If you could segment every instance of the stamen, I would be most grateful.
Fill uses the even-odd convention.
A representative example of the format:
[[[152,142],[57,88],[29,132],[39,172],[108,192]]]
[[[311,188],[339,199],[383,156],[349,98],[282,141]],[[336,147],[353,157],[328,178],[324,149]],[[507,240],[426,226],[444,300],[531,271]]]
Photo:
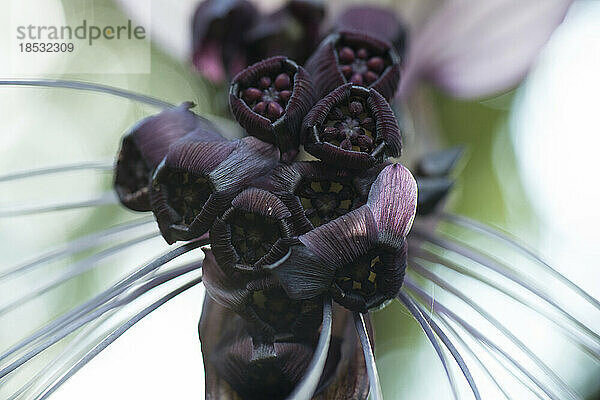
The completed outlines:
[[[23,207],[15,206],[8,206],[0,209],[0,218],[20,216],[35,214],[68,210],[90,207],[113,205],[120,204],[117,197],[113,191],[107,192],[96,198],[87,200],[75,201],[69,201],[53,204],[46,204]]]
[[[425,268],[418,260],[414,260],[410,267],[418,274],[429,280],[448,292],[454,295],[486,319],[490,324],[496,328],[530,358],[544,373],[573,398],[577,398],[577,396],[567,384],[556,374],[532,351],[499,321],[469,298],[453,286]]]
[[[576,284],[563,275],[545,261],[537,254],[532,250],[504,233],[487,225],[463,216],[445,213],[440,213],[439,216],[443,219],[454,224],[483,233],[489,237],[493,237],[523,253],[542,267],[562,283],[582,297],[588,302],[592,304],[596,309],[600,310],[600,301],[592,296]]]
[[[154,222],[154,219],[150,217],[145,217],[134,220],[97,232],[81,237],[66,243],[52,250],[46,252],[29,261],[16,265],[0,271],[0,280],[14,277],[25,272],[39,267],[51,261],[68,257],[79,252],[98,246],[111,239],[118,234]]]
[[[480,265],[497,273],[520,286],[530,292],[549,305],[564,318],[571,322],[578,330],[578,334],[582,333],[597,346],[600,346],[600,336],[568,312],[546,293],[538,287],[522,278],[512,271],[508,271],[506,266],[494,259],[479,252],[471,247],[447,240],[443,239],[417,227],[413,227],[412,233],[419,238],[426,240],[439,247],[457,254],[475,262]],[[544,316],[544,312],[533,307],[525,301],[519,300],[518,301]],[[600,349],[596,350],[592,350],[594,357],[600,360]],[[508,296],[518,299],[518,295],[510,294]],[[499,286],[490,283],[491,286],[501,290]]]
[[[501,355],[523,373],[523,374],[552,399],[560,400],[560,397],[538,379],[521,364],[512,357],[500,346],[491,340],[463,319],[443,305],[439,300],[434,301],[426,292],[415,284],[410,278],[406,278],[404,283],[406,288],[412,292],[424,302],[431,305],[434,312],[444,314],[457,323],[462,327],[478,341],[488,346]]]
[[[447,358],[437,340],[433,331],[419,309],[415,305],[413,301],[404,293],[400,292],[398,296],[399,301],[404,304],[404,305],[419,324],[436,352],[445,371],[454,399],[458,400],[459,398],[454,378],[449,368]]]
[[[423,308],[418,304],[411,300],[410,298],[402,299],[403,295],[407,297],[405,293],[399,292],[398,298],[404,303],[404,300],[412,301],[413,306],[423,315],[428,324],[433,330],[454,358],[462,372],[470,387],[472,392],[477,400],[481,400],[481,396],[477,387],[468,368],[461,355],[454,345],[443,331],[437,324],[437,323],[425,314]],[[406,285],[410,287],[414,286],[411,281]]]
[[[127,249],[133,246],[156,237],[160,236],[160,232],[153,232],[108,248],[102,251],[73,264],[66,272],[47,283],[27,293],[0,307],[0,316],[12,310],[62,284],[72,279],[97,266],[98,261]]]
[[[380,383],[374,356],[370,341],[368,335],[363,314],[361,313],[355,312],[353,313],[355,325],[364,355],[370,387],[370,395],[373,400],[382,400],[383,396]]]
[[[105,85],[67,80],[0,80],[0,86],[32,86],[45,87],[64,88],[85,91],[89,91],[108,94],[153,106],[159,108],[169,108],[174,107],[174,105],[164,101],[145,95],[126,90]]]
[[[58,331],[53,335],[30,351],[0,371],[0,380],[51,346],[90,322],[95,320],[107,312],[111,310],[120,308],[130,303],[150,290],[164,283],[195,270],[201,269],[201,264],[196,263],[192,263],[158,275],[131,293],[121,299],[115,298],[111,301],[106,303],[101,307],[66,326]]]
[[[164,296],[141,311],[134,316],[115,330],[98,344],[74,365],[66,371],[66,372],[58,381],[47,388],[39,398],[41,400],[46,399],[72,376],[102,351],[138,322],[152,312],[179,294],[193,287],[202,281],[201,276],[185,284]]]
[[[38,176],[83,170],[112,171],[114,170],[114,162],[111,160],[105,160],[107,161],[88,162],[60,165],[16,172],[0,175],[0,182],[4,182],[14,180],[24,179]]]
[[[71,322],[76,320],[81,317],[108,302],[117,296],[129,289],[142,279],[152,273],[163,265],[182,255],[187,253],[200,247],[209,244],[209,240],[205,236],[194,241],[189,242],[170,251],[155,259],[141,268],[136,270],[110,287],[110,288],[99,294],[92,299],[57,318],[18,343],[13,346],[0,356],[0,362],[15,353],[20,351],[35,340],[48,336],[52,334]]]
[[[329,350],[332,327],[332,305],[331,298],[325,295],[323,309],[323,320],[319,337],[318,343],[311,361],[304,376],[292,393],[288,396],[287,400],[311,400],[317,387],[323,371]]]

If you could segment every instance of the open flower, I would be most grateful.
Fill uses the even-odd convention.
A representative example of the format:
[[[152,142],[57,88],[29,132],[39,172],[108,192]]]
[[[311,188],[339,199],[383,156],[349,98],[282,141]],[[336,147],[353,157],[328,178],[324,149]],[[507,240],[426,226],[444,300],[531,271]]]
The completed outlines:
[[[230,142],[206,142],[190,140],[181,141],[172,146],[164,160],[157,168],[152,179],[152,188],[151,193],[152,209],[164,238],[169,244],[179,240],[188,240],[198,237],[208,231],[218,213],[228,207],[230,201],[254,179],[264,174],[274,167],[279,158],[277,149],[252,137]]]
[[[306,218],[305,222],[299,218],[300,223],[309,224],[311,229],[329,222],[365,204],[371,186],[380,172],[388,163],[383,163],[359,173],[354,173],[344,168],[337,168],[321,162],[312,161],[308,162],[296,162],[289,165],[282,164],[273,170],[269,178],[268,187],[275,192],[285,201],[288,207],[301,209]]]
[[[417,196],[416,182],[408,170],[399,164],[393,164],[384,168],[372,186],[366,204],[332,221],[302,235],[291,245],[285,257],[270,266],[291,299],[307,299],[328,291],[337,302],[354,311],[364,312],[396,296],[401,287],[407,258],[406,238],[415,216]]]
[[[213,141],[221,141],[225,140],[218,132],[216,127],[208,121],[188,110],[194,105],[190,102],[185,102],[178,106],[149,117],[140,121],[124,136],[117,160],[117,165],[115,171],[115,189],[122,204],[135,211],[147,211],[151,209],[149,197],[149,185],[151,174],[166,154],[170,145],[187,135],[198,140]]]
[[[297,154],[299,142],[298,133],[302,120],[314,102],[314,96],[311,80],[304,69],[291,60],[285,57],[273,57],[251,66],[238,74],[233,80],[229,94],[231,111],[238,122],[249,134],[269,143],[277,145],[285,159],[291,159]]]
[[[239,395],[245,398],[286,398],[305,374],[315,348],[315,340],[306,340],[298,342],[275,342],[272,347],[254,346],[253,340],[244,329],[244,319],[229,309],[222,306],[207,296],[205,300],[199,325],[199,331],[206,377],[206,398],[234,398]],[[315,394],[320,394],[326,399],[343,398],[366,398],[369,387],[361,346],[355,335],[351,316],[346,310],[336,307],[330,347],[327,356],[327,360]],[[208,253],[205,263],[213,263],[214,259]]]
[[[302,125],[302,137],[306,151],[328,164],[353,169],[364,169],[372,167],[376,162],[381,162],[387,157],[395,157],[400,155],[401,149],[401,136],[397,121],[390,107],[386,101],[376,90],[367,88],[349,83],[339,87],[325,97],[314,106],[305,118]]]
[[[366,33],[359,31],[345,31],[334,33],[327,37],[307,62],[306,68],[313,78],[317,95],[323,96],[345,83],[349,83],[374,89],[388,100],[394,96],[400,80],[400,57],[390,43],[370,36]]]
[[[230,207],[217,217],[210,231],[212,247],[219,265],[228,271],[238,270],[252,272],[260,272],[262,266],[266,263],[271,263],[279,257],[281,242],[303,232],[295,232],[295,220],[304,217],[297,212],[293,213],[277,196],[265,190],[254,188],[248,188],[234,198]]]

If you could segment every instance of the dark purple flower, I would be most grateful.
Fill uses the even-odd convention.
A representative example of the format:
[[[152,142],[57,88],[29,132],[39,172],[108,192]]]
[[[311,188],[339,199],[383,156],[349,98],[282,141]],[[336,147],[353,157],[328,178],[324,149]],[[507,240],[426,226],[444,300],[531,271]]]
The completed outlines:
[[[238,122],[250,135],[255,136],[264,141],[277,145],[286,159],[295,156],[299,143],[298,133],[303,119],[314,103],[314,95],[311,80],[306,71],[291,60],[282,56],[277,56],[254,64],[238,74],[233,80],[230,90],[230,105],[232,113]]]
[[[251,57],[251,63],[270,57],[278,55],[284,55],[303,64],[316,48],[321,39],[321,24],[325,15],[324,2],[311,0],[293,0],[286,3],[279,9],[270,14],[259,17],[256,23],[246,34],[246,39]]]
[[[357,173],[344,168],[336,168],[324,163],[316,161],[303,161],[290,164],[281,164],[273,170],[269,179],[269,187],[279,195],[285,201],[289,208],[299,208],[307,218],[302,220],[312,228],[325,224],[365,204],[371,186],[379,173],[387,164],[383,163],[367,170]]]
[[[399,164],[393,164],[384,168],[372,186],[366,204],[328,223],[308,232],[292,242],[286,255],[270,267],[291,299],[307,299],[328,291],[336,301],[350,310],[364,312],[396,296],[402,284],[406,266],[407,252],[406,236],[410,230],[415,214],[417,198],[417,188],[414,179],[408,170]]]
[[[192,140],[183,140],[173,145],[165,158],[157,168],[152,180],[151,200],[154,213],[163,237],[170,244],[178,240],[189,240],[199,236],[209,229],[215,217],[223,210],[229,206],[229,202],[255,178],[266,173],[274,167],[279,158],[279,152],[276,148],[253,137],[248,137],[232,142],[200,142]]]
[[[334,31],[353,31],[365,33],[380,40],[392,43],[400,56],[404,55],[407,39],[407,30],[405,26],[398,17],[395,10],[371,5],[357,5],[346,8],[336,19],[333,24]]]
[[[317,330],[321,323],[322,307],[322,300],[318,298],[297,300],[290,299],[268,270],[256,271],[252,273],[232,269],[228,264],[224,265],[218,260],[224,256],[218,254],[223,249],[213,244],[214,251],[205,251],[205,263],[203,267],[203,279],[208,295],[219,304],[234,311],[242,317],[247,325],[246,330],[256,342],[263,342],[268,343],[274,340],[282,340],[291,338],[309,340],[315,339],[317,335]],[[236,243],[238,249],[240,244]]]
[[[251,28],[258,13],[255,7],[247,0],[207,0],[200,3],[193,17],[192,29],[193,47],[193,63],[197,70],[213,82],[219,83],[242,70],[247,64],[245,38],[246,31]]]
[[[306,68],[313,78],[316,94],[321,97],[342,85],[349,83],[375,89],[389,100],[394,96],[400,80],[400,58],[395,49],[387,42],[357,31],[345,31],[330,34],[322,43],[306,63]]]
[[[376,162],[381,162],[388,156],[395,157],[400,155],[401,149],[401,136],[397,121],[389,105],[383,97],[375,90],[351,84],[345,84],[332,92],[316,104],[304,119],[302,126],[302,133],[303,143],[306,151],[326,163],[341,167],[356,169],[364,169],[372,167]]]
[[[217,128],[208,121],[188,110],[195,105],[190,102],[185,102],[178,106],[141,120],[124,136],[117,160],[115,175],[114,186],[121,203],[125,206],[136,211],[150,211],[149,188],[150,177],[153,171],[167,153],[169,146],[186,135],[207,141],[222,141],[226,140],[218,133]]]
[[[215,302],[210,296],[206,296],[199,325],[199,332],[204,363],[206,392],[206,398],[271,398],[275,399],[284,398],[291,392],[305,372],[315,347],[314,340],[289,341],[275,342],[267,345],[255,343],[251,336],[246,332],[246,321],[232,311]],[[366,400],[369,386],[362,351],[354,330],[352,318],[349,312],[340,307],[334,306],[334,324],[329,352],[323,374],[315,394],[321,394],[319,398],[337,400],[352,398],[359,400]],[[214,262],[214,258],[209,258],[203,263]]]
[[[250,188],[245,190],[233,199],[230,207],[217,217],[210,231],[212,247],[219,265],[227,271],[244,271],[261,273],[263,264],[270,264],[283,255],[281,252],[282,242],[304,232],[297,232],[295,228],[300,225],[296,221],[304,217],[299,210],[290,210],[282,200],[274,194],[262,189]]]

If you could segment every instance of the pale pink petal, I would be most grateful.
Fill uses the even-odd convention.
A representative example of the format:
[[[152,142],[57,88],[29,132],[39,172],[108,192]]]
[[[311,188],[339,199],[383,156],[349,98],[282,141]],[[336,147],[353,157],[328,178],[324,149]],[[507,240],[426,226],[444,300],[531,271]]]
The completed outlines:
[[[515,85],[522,79],[537,56],[540,49],[547,41],[554,30],[562,21],[573,0],[488,0],[484,1],[452,0],[437,11],[416,34],[411,42],[406,68],[401,83],[400,94],[405,97],[419,80],[428,80],[457,97],[470,98],[487,96],[509,88]]]

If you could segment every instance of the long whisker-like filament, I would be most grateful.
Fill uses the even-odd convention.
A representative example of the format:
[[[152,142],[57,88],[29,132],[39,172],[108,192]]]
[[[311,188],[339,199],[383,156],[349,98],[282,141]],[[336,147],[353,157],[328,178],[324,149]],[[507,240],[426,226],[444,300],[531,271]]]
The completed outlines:
[[[450,332],[461,345],[465,349],[470,352],[474,359],[485,373],[486,373],[506,398],[511,398],[504,388],[498,382],[494,376],[475,353],[475,350],[468,345],[463,338],[468,336],[471,337],[480,348],[500,365],[516,380],[525,387],[538,398],[542,400],[546,399],[547,397],[541,390],[525,379],[517,374],[511,369],[504,366],[499,358],[499,356],[483,343],[479,342],[467,332],[463,333],[459,333],[453,326],[445,315],[436,314],[435,316],[439,318],[440,323]]]
[[[600,361],[600,344],[596,343],[583,332],[580,332],[577,328],[563,323],[543,307],[538,307],[518,294],[513,290],[511,290],[483,275],[463,267],[448,259],[441,257],[425,248],[415,249],[419,257],[431,262],[435,263],[453,270],[464,276],[469,277],[485,284],[491,288],[503,294],[542,316],[560,328],[562,332],[587,354]]]
[[[454,295],[478,313],[488,321],[506,337],[512,342],[536,364],[551,379],[560,387],[574,398],[578,397],[565,382],[546,364],[532,351],[499,321],[456,288],[449,283],[427,269],[417,260],[413,260],[411,266],[411,270],[434,283],[449,293]]]
[[[157,232],[153,232],[110,247],[100,252],[86,258],[72,265],[68,271],[37,288],[25,294],[0,307],[0,316],[8,312],[62,284],[76,277],[93,268],[99,261],[145,241],[158,237],[161,233]]]
[[[203,237],[198,239],[184,244],[166,253],[125,277],[97,296],[55,319],[29,336],[25,338],[0,355],[0,363],[16,353],[21,351],[33,342],[42,338],[49,336],[71,322],[83,316],[106,303],[127,290],[138,281],[152,273],[163,265],[184,254],[196,249],[209,243],[207,237]]]
[[[427,322],[449,351],[451,353],[462,372],[469,385],[474,396],[478,400],[482,400],[476,384],[467,366],[459,352],[454,345],[436,322],[426,316],[423,317],[426,318]],[[424,315],[424,311],[417,303],[413,302],[413,305]],[[406,296],[406,293],[400,292],[398,297]],[[404,299],[400,301],[404,303]]]
[[[153,106],[159,108],[168,108],[173,107],[173,105],[160,99],[126,90],[105,85],[85,82],[62,80],[0,80],[0,86],[23,86],[64,88],[108,94]]]
[[[105,160],[107,161],[86,162],[67,164],[41,168],[15,172],[0,175],[0,182],[24,179],[38,176],[83,170],[112,171],[114,170],[114,160]]]
[[[39,398],[41,400],[46,399],[72,376],[124,333],[142,319],[155,310],[176,296],[193,287],[202,281],[201,277],[192,280],[169,293],[145,308],[112,332],[109,336],[104,339],[91,350],[65,373],[58,381],[49,386]]]
[[[451,251],[475,262],[501,275],[505,278],[510,280],[535,295],[549,305],[564,318],[568,320],[594,342],[596,346],[600,346],[600,336],[568,312],[560,305],[546,292],[517,274],[504,268],[501,263],[465,245],[443,239],[424,230],[417,227],[412,232],[418,237],[428,241],[443,249]]]
[[[591,304],[600,311],[600,301],[592,296],[576,284],[563,275],[545,261],[531,249],[512,238],[507,234],[482,223],[463,216],[445,213],[440,213],[439,216],[443,219],[465,228],[475,230],[484,234],[490,237],[495,238],[519,251],[527,256],[541,266],[553,276],[562,283],[567,286]]]
[[[114,192],[110,191],[104,193],[96,198],[85,200],[73,201],[69,201],[53,204],[47,204],[28,206],[5,206],[0,209],[0,218],[20,216],[68,210],[91,207],[111,205],[119,204],[119,200]]]
[[[369,339],[363,313],[354,312],[354,321],[358,336],[363,350],[370,387],[370,394],[373,400],[382,400],[383,396],[372,347]]]
[[[432,298],[422,289],[409,278],[406,278],[404,284],[407,289],[427,304],[431,304],[434,312],[446,315],[461,326],[470,334],[480,342],[488,346],[501,355],[524,374],[527,378],[543,391],[549,397],[556,400],[561,399],[559,395],[549,388],[542,382],[531,372],[526,369],[522,364],[517,361],[501,347],[455,313],[443,305],[438,298],[434,303]]]
[[[401,292],[398,296],[399,301],[403,303],[406,308],[419,324],[433,347],[444,369],[453,394],[453,397],[458,400],[459,397],[457,392],[456,383],[449,367],[447,358],[437,340],[434,333],[419,309],[415,306],[413,301],[405,294]]]
[[[112,239],[117,235],[123,232],[149,224],[155,220],[151,217],[143,217],[118,225],[112,227],[102,231],[92,233],[88,235],[80,237],[42,254],[32,259],[14,266],[4,269],[0,271],[0,280],[9,278],[13,278],[27,271],[30,271],[54,260],[65,258],[82,251],[101,245],[105,242]]]
[[[332,304],[330,296],[324,296],[323,319],[318,341],[313,357],[302,380],[288,397],[287,400],[310,400],[313,396],[323,372],[329,349],[331,339],[332,323]]]
[[[116,297],[113,302],[108,302],[90,313],[68,325],[65,326],[39,345],[0,371],[0,379],[9,374],[34,357],[86,324],[98,318],[109,310],[128,304],[146,292],[170,280],[187,273],[201,268],[201,263],[193,263],[163,273],[153,278],[147,283],[120,299]]]
[[[441,323],[454,338],[460,346],[466,350],[470,354],[472,359],[476,362],[481,369],[501,392],[506,399],[512,399],[495,377],[476,354],[474,349],[466,343],[466,341],[462,339],[461,335],[452,327],[452,325],[442,318],[440,318]],[[486,350],[485,346],[483,346]]]

